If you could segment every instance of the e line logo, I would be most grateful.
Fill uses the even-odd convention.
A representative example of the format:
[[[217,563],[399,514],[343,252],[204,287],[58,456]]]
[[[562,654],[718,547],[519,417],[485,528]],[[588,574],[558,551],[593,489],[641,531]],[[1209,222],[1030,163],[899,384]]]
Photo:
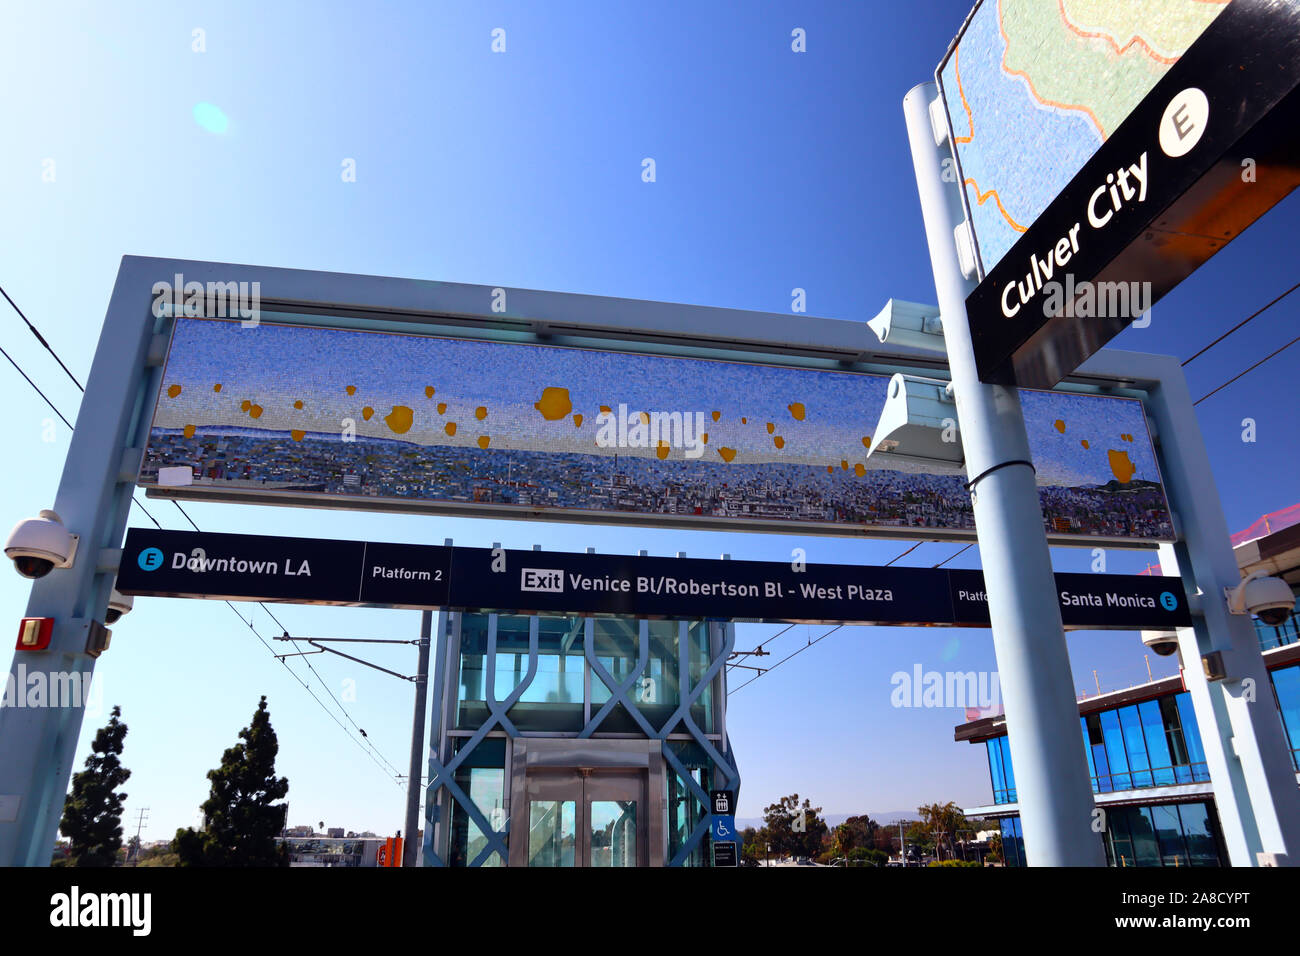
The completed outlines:
[[[541,569],[523,568],[521,576],[521,590],[531,592],[563,593],[563,571],[554,569]]]
[[[138,564],[141,569],[147,571],[152,571],[161,567],[164,561],[164,554],[159,548],[151,547],[142,551],[138,557]]]
[[[1170,592],[1166,591],[1160,594],[1159,600],[1162,607],[1168,611],[1174,611],[1178,606],[1177,597]]]

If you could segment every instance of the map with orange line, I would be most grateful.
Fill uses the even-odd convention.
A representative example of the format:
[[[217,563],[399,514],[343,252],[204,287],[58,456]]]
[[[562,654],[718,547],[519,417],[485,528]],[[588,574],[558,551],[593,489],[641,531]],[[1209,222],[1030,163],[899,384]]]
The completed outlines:
[[[997,263],[1168,70],[1226,6],[1229,0],[1146,0],[1134,3],[1111,0],[983,0],[939,73],[959,168],[985,274]]]

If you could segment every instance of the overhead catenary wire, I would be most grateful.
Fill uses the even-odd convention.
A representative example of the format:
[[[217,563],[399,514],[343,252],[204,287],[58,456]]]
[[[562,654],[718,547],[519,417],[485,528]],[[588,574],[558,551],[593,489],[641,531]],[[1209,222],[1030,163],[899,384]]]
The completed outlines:
[[[762,673],[756,675],[749,680],[728,692],[728,697],[774,670],[789,660],[818,643],[845,626],[843,623],[834,626],[815,640],[811,640],[805,645],[774,664]]]
[[[330,698],[348,720],[368,741],[364,744],[352,735],[302,679],[284,660],[279,661],[295,678],[321,707],[374,762],[390,776],[401,776],[400,772],[369,740],[343,704],[330,694]],[[83,394],[85,389],[49,344],[4,289],[0,286],[0,293]],[[67,427],[74,432],[75,427],[10,354],[0,346],[0,352]],[[225,601],[226,605],[249,627],[272,655],[276,656],[274,651],[249,620],[245,620],[231,602]],[[163,530],[161,523],[133,494],[130,502],[139,507],[158,529]],[[172,499],[172,502],[193,528],[201,533],[201,529],[179,502]],[[287,634],[289,629],[261,602],[257,602],[274,622]],[[329,687],[309,660],[303,661],[323,687]]]
[[[36,327],[27,317],[2,286],[0,286],[0,293],[24,322],[43,347],[47,350],[78,389],[84,393],[84,387],[68,368]]]
[[[1219,336],[1180,364],[1184,367],[1234,333],[1258,316],[1285,298],[1300,287],[1300,282],[1298,282],[1237,324]]]
[[[1223,383],[1194,402],[1193,406],[1197,405],[1223,390],[1250,372],[1259,367],[1291,346],[1300,341],[1299,335],[1282,346]]]

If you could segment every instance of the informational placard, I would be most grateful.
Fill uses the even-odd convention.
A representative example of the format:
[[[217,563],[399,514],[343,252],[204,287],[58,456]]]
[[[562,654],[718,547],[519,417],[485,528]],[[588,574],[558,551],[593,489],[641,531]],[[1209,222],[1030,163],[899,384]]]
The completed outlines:
[[[1300,184],[1297,126],[1300,109],[1300,4],[1257,0],[1153,0],[1139,4],[1093,0],[983,0],[936,71],[953,151],[955,177],[962,184],[980,283],[966,301],[979,370],[984,381],[1049,389],[1132,322],[1146,322],[1150,306]]]
[[[734,867],[738,866],[737,850],[738,842],[729,841],[725,842],[716,842],[712,843],[713,851],[713,866],[718,867]]]
[[[867,454],[888,390],[885,376],[608,351],[264,323],[179,318],[176,323],[139,481],[150,494],[256,503],[738,530],[845,535],[919,533],[935,539],[975,537],[965,473],[953,466],[915,464]],[[1047,532],[1052,540],[1161,541],[1173,539],[1168,506],[1139,400],[1074,393],[1024,392],[1022,398]]]
[[[482,611],[785,622],[987,627],[990,619],[981,572],[975,570],[800,564],[472,548],[133,529],[129,530],[117,579],[119,592],[136,595]],[[1107,629],[1169,628],[1190,625],[1185,593],[1177,579],[1143,576],[1061,573],[1055,579],[1066,628]]]

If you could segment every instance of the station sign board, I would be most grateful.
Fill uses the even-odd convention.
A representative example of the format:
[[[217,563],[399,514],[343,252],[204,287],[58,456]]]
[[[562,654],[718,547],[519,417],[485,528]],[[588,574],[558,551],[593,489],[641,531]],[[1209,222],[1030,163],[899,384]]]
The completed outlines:
[[[119,592],[135,595],[498,612],[711,619],[736,621],[988,627],[990,619],[981,572],[974,570],[806,564],[612,555],[344,541],[130,528],[116,580]],[[1156,629],[1191,625],[1186,596],[1180,582],[1174,578],[1060,572],[1055,580],[1064,624],[1073,629]]]
[[[936,71],[981,282],[966,301],[980,377],[986,382],[1049,389],[1136,319],[1140,321],[1153,304],[1300,184],[1300,4],[1258,0],[1172,0],[1108,4],[1085,0],[982,0]]]
[[[965,476],[958,465],[920,465],[867,454],[886,399],[888,376],[652,354],[262,322],[248,329],[236,321],[177,318],[138,481],[150,495],[250,503],[768,532],[972,539],[976,530]],[[1168,504],[1140,401],[1126,397],[1025,390],[1021,396],[1048,540],[1155,543],[1174,539]]]

